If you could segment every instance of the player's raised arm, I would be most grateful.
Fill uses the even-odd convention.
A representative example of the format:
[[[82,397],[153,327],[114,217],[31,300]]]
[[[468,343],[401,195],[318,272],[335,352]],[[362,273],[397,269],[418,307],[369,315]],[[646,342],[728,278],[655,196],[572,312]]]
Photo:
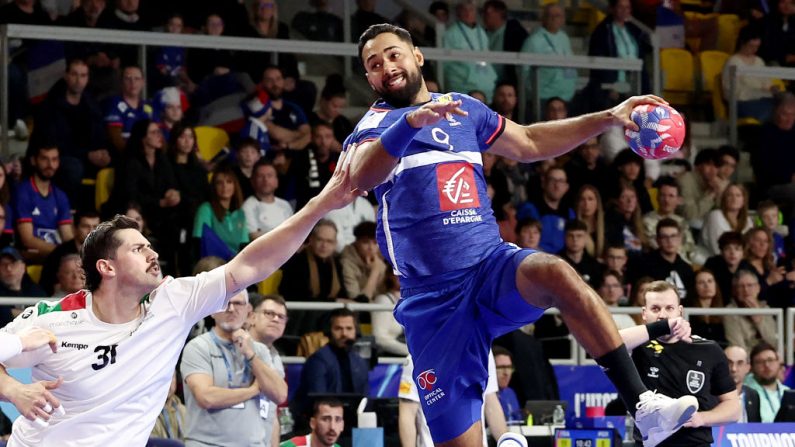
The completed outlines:
[[[349,172],[350,164],[346,156],[351,149],[340,156],[337,169],[323,190],[298,212],[273,230],[254,240],[227,264],[225,271],[226,277],[227,296],[231,296],[244,288],[267,278],[283,264],[299,249],[318,220],[334,209],[344,207],[362,194],[351,186]]]
[[[458,100],[449,102],[430,102],[412,111],[405,114],[382,133],[378,139],[360,144],[353,152],[351,160],[351,182],[354,187],[366,192],[384,182],[396,166],[414,137],[423,127],[434,124],[444,118],[453,114],[465,117],[466,113],[460,109],[462,102]]]
[[[525,126],[520,125],[508,120],[503,134],[497,139],[489,150],[493,153],[523,162],[529,162],[556,157],[571,151],[590,138],[602,133],[612,126],[624,126],[634,130],[638,130],[637,125],[630,119],[630,115],[635,106],[643,104],[667,104],[663,99],[652,95],[632,97],[611,109],[561,120],[541,122]]]

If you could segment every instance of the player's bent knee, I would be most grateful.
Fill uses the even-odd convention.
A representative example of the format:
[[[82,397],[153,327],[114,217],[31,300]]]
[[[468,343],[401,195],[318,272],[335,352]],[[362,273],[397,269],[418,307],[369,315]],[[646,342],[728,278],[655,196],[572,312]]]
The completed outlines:
[[[560,257],[544,253],[535,253],[526,258],[519,267],[520,274],[537,286],[544,287],[548,287],[553,290],[563,286],[576,284],[581,281],[580,277],[572,267]]]

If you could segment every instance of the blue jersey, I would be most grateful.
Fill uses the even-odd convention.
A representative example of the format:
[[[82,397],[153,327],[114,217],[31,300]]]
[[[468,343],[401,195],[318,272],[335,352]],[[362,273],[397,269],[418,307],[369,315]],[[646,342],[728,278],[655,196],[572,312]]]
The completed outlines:
[[[432,94],[432,101],[463,100],[462,109],[468,112],[468,116],[456,116],[420,130],[409,145],[404,155],[386,181],[373,190],[379,203],[377,240],[382,251],[397,273],[412,284],[422,284],[424,280],[438,280],[438,275],[460,271],[480,262],[502,243],[488,196],[481,154],[504,132],[505,120],[482,103],[466,95],[454,93],[446,95]],[[375,103],[358,124],[343,146],[375,140],[394,122],[420,105],[397,109],[380,100]]]
[[[122,137],[126,140],[130,135],[134,122],[145,119],[152,119],[153,115],[153,108],[143,100],[140,101],[138,108],[133,108],[120,96],[115,96],[107,99],[104,119],[107,126],[121,128],[122,132]]]
[[[39,191],[32,177],[19,183],[14,196],[14,217],[17,223],[31,222],[33,226],[33,235],[50,243],[57,244],[62,243],[58,230],[59,226],[72,223],[70,204],[65,193],[52,184],[46,197]]]

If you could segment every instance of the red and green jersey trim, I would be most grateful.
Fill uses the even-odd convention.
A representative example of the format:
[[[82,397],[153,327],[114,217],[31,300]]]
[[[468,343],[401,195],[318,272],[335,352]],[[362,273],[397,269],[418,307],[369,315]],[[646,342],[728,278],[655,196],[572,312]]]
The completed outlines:
[[[87,290],[80,290],[61,299],[61,300],[54,304],[42,301],[37,306],[37,314],[40,316],[48,313],[66,311],[73,311],[87,308],[86,307]]]

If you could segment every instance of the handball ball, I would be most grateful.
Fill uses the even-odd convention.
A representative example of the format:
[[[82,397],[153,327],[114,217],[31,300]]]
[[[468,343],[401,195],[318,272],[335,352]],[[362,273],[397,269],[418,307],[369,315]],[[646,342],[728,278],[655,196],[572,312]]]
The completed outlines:
[[[643,104],[635,107],[631,113],[630,118],[639,126],[639,131],[625,129],[625,137],[631,149],[637,154],[646,159],[665,159],[670,157],[681,148],[685,138],[685,125],[684,120],[680,113],[671,107],[664,105]]]

